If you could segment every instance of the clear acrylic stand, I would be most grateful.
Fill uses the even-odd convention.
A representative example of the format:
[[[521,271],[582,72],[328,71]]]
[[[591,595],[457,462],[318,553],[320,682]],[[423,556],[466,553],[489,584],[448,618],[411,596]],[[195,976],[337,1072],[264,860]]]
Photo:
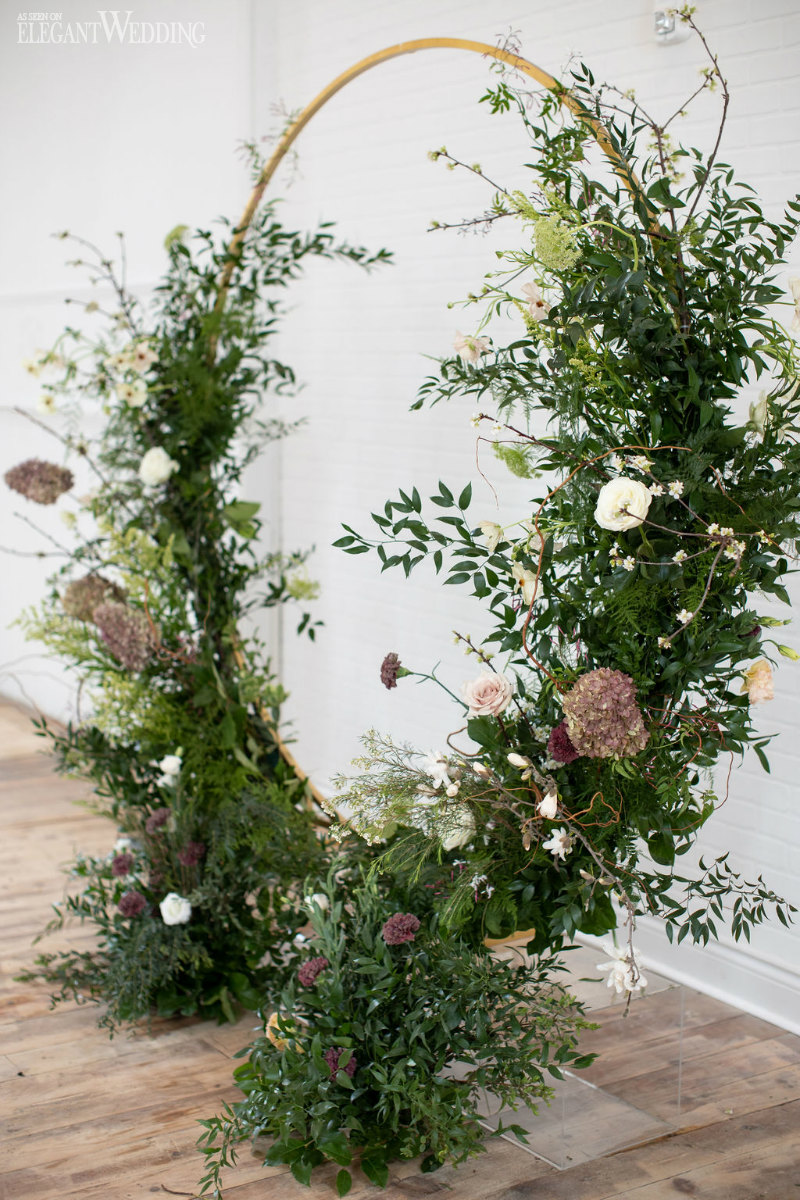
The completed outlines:
[[[505,1125],[516,1124],[527,1132],[527,1145],[510,1133],[501,1136],[561,1170],[664,1136],[677,1126],[681,1110],[681,1087],[685,1014],[685,989],[648,971],[647,994],[632,999],[626,1015],[626,1000],[609,990],[597,967],[604,953],[592,947],[581,947],[568,953],[569,989],[586,1005],[588,1017],[598,1028],[584,1032],[580,1050],[599,1055],[590,1068],[577,1072],[565,1071],[563,1081],[552,1079],[554,1094],[549,1106],[543,1103],[536,1109],[498,1109],[498,1099],[485,1093],[480,1106],[486,1128],[496,1128],[499,1120]]]

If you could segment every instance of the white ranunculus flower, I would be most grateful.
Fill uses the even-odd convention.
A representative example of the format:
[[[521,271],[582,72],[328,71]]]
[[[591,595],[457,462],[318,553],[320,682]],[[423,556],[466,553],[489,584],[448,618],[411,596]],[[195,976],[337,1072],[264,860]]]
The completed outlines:
[[[329,897],[323,893],[314,893],[305,897],[303,903],[306,907],[311,908],[314,906],[318,907],[322,912],[326,912],[330,906]]]
[[[191,903],[185,898],[173,892],[166,895],[159,905],[162,918],[166,925],[172,925],[185,924],[190,920],[192,909]]]
[[[171,754],[165,756],[157,765],[159,770],[168,776],[179,776],[182,765],[182,758],[180,754]]]
[[[602,528],[618,531],[628,530],[641,525],[647,514],[652,497],[648,487],[640,481],[621,476],[607,482],[600,490],[595,511],[595,520]]]
[[[178,468],[178,464],[172,459],[162,447],[153,447],[144,454],[138,470],[139,477],[146,486],[156,486],[167,481]]]
[[[446,833],[441,840],[443,850],[448,851],[459,848],[472,840],[476,829],[474,817],[470,809],[465,807],[454,823],[450,825]]]

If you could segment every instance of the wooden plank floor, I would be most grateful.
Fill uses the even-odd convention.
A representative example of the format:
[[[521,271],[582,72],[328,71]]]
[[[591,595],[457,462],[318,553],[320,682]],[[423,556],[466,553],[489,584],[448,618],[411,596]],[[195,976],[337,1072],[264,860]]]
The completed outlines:
[[[232,1028],[191,1021],[159,1024],[152,1037],[140,1032],[111,1040],[96,1027],[94,1007],[64,1006],[51,1012],[44,987],[14,982],[14,975],[32,960],[31,940],[48,919],[50,903],[62,892],[60,866],[77,848],[106,853],[114,834],[108,824],[73,803],[86,789],[55,777],[23,713],[0,705],[0,929],[3,950],[0,980],[0,1091],[4,1138],[0,1162],[0,1200],[129,1200],[155,1194],[193,1196],[202,1163],[194,1148],[198,1120],[238,1095],[231,1083],[232,1053],[248,1041],[254,1021],[248,1016]],[[406,1200],[439,1194],[465,1200],[665,1200],[687,1195],[708,1200],[800,1200],[800,1038],[707,997],[684,990],[682,1108],[676,1113],[679,1032],[675,1022],[676,990],[663,990],[640,1002],[623,1025],[619,1008],[602,1010],[585,1046],[602,1054],[586,1076],[606,1093],[674,1124],[676,1129],[648,1143],[560,1171],[505,1140],[492,1142],[487,1153],[462,1167],[421,1176],[414,1162],[395,1164],[384,1193],[363,1181],[353,1184],[353,1200]],[[284,1169],[265,1169],[247,1147],[236,1170],[228,1174],[227,1200],[331,1200],[334,1171],[318,1175],[311,1189],[301,1188]],[[75,928],[62,945],[88,936]]]

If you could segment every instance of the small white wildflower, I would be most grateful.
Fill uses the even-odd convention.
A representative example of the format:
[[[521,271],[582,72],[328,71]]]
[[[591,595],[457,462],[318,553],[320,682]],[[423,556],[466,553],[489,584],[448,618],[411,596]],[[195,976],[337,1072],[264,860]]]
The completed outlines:
[[[653,483],[648,489],[653,497],[660,496],[664,494],[664,487],[659,483]]]
[[[678,498],[684,493],[684,486],[683,482],[679,480],[671,481],[667,486],[667,489],[670,495],[674,498]]]
[[[492,426],[491,432],[497,436],[503,433],[505,428],[500,422],[495,422]]]
[[[41,394],[37,401],[36,407],[38,412],[44,415],[53,415],[57,410],[56,397],[51,393],[45,393]]]
[[[542,320],[546,317],[550,310],[550,306],[545,301],[540,290],[536,284],[528,283],[522,286],[521,291],[526,297],[529,313],[537,322]]]
[[[563,861],[572,848],[572,839],[566,828],[562,827],[553,830],[550,838],[542,842],[542,848],[549,851],[555,858],[559,858]]]
[[[720,534],[720,526],[716,523],[712,523],[707,526],[706,532],[710,535],[713,536]]]
[[[481,423],[481,416],[479,412],[473,412],[471,416],[470,421],[471,425],[475,428],[479,427]]]
[[[677,619],[680,625],[687,625],[692,620],[695,613],[684,608],[678,612]]]
[[[667,649],[671,648],[671,642],[670,638],[666,637],[659,636],[657,640],[659,648]]]
[[[147,396],[147,388],[144,380],[138,378],[130,382],[121,382],[116,387],[116,391],[118,398],[132,408],[140,408],[145,404]]]
[[[676,563],[681,563],[685,561],[688,556],[687,552],[681,549],[676,552],[673,556],[672,562]]]
[[[644,472],[649,471],[653,464],[645,455],[637,455],[632,457],[628,460],[631,466],[637,470]]]
[[[630,556],[626,556],[622,561],[622,566],[625,570],[630,572],[634,570],[636,565],[636,561],[634,557]]]
[[[608,972],[608,986],[613,989],[619,994],[627,993],[631,994],[646,987],[647,981],[640,971],[640,956],[637,950],[622,949],[616,948],[609,940],[600,945],[604,952],[609,955],[610,961],[597,965],[597,969],[602,972]]]
[[[323,893],[314,893],[304,897],[303,904],[306,908],[313,910],[316,906],[321,912],[326,912],[330,906],[329,897]]]
[[[733,537],[734,533],[733,528],[729,527],[724,527],[719,530],[719,535],[722,537]]]
[[[450,773],[450,765],[446,755],[442,752],[430,751],[427,755],[422,757],[421,764],[422,770],[431,779],[433,787],[437,788],[441,785],[446,788],[452,781]]]
[[[486,337],[479,337],[471,335],[462,335],[458,330],[453,343],[453,348],[464,363],[477,363],[480,356],[488,352],[490,345],[490,339]]]

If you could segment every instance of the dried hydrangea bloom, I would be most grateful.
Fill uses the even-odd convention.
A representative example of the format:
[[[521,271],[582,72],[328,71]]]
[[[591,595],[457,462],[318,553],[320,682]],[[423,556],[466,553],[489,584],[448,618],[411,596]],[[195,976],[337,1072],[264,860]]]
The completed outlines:
[[[339,1067],[339,1061],[341,1056],[345,1053],[345,1049],[341,1047],[331,1047],[325,1053],[323,1057],[330,1070],[330,1076],[331,1080],[335,1080]],[[352,1078],[355,1073],[357,1066],[356,1060],[353,1056],[342,1069],[347,1076]]]
[[[382,937],[387,945],[396,945],[415,940],[415,935],[420,927],[420,920],[413,914],[398,913],[389,918],[385,923],[382,930]]]
[[[73,488],[74,478],[71,471],[58,465],[33,458],[25,461],[7,471],[4,476],[6,484],[12,489],[38,504],[49,505],[55,503],[59,496]]]
[[[303,986],[308,987],[313,986],[318,976],[330,965],[328,959],[322,956],[312,958],[300,966],[297,972],[297,978],[299,983]]]
[[[182,849],[178,851],[177,857],[180,864],[187,867],[194,867],[201,861],[206,852],[206,846],[202,843],[189,841]]]
[[[577,753],[594,758],[621,758],[633,756],[643,749],[649,738],[637,701],[634,682],[626,673],[608,668],[600,668],[584,674],[563,698],[563,705],[569,738]]]
[[[106,601],[98,606],[94,612],[94,620],[102,640],[116,659],[130,671],[140,671],[145,667],[152,656],[156,645],[155,638],[150,623],[144,613],[118,602]]]
[[[146,906],[146,899],[143,894],[135,890],[130,890],[123,894],[118,904],[118,910],[123,917],[136,917],[142,913]]]
[[[568,764],[574,761],[580,756],[570,738],[565,719],[551,731],[547,744],[547,751],[551,758],[561,763]]]
[[[63,606],[68,615],[78,620],[89,622],[93,621],[95,608],[107,601],[124,602],[125,594],[122,589],[112,582],[97,574],[90,574],[70,583],[65,590],[62,601]]]
[[[397,684],[397,679],[398,671],[401,665],[400,658],[396,653],[390,652],[385,657],[381,666],[380,676],[382,684],[388,689],[396,688]]]

